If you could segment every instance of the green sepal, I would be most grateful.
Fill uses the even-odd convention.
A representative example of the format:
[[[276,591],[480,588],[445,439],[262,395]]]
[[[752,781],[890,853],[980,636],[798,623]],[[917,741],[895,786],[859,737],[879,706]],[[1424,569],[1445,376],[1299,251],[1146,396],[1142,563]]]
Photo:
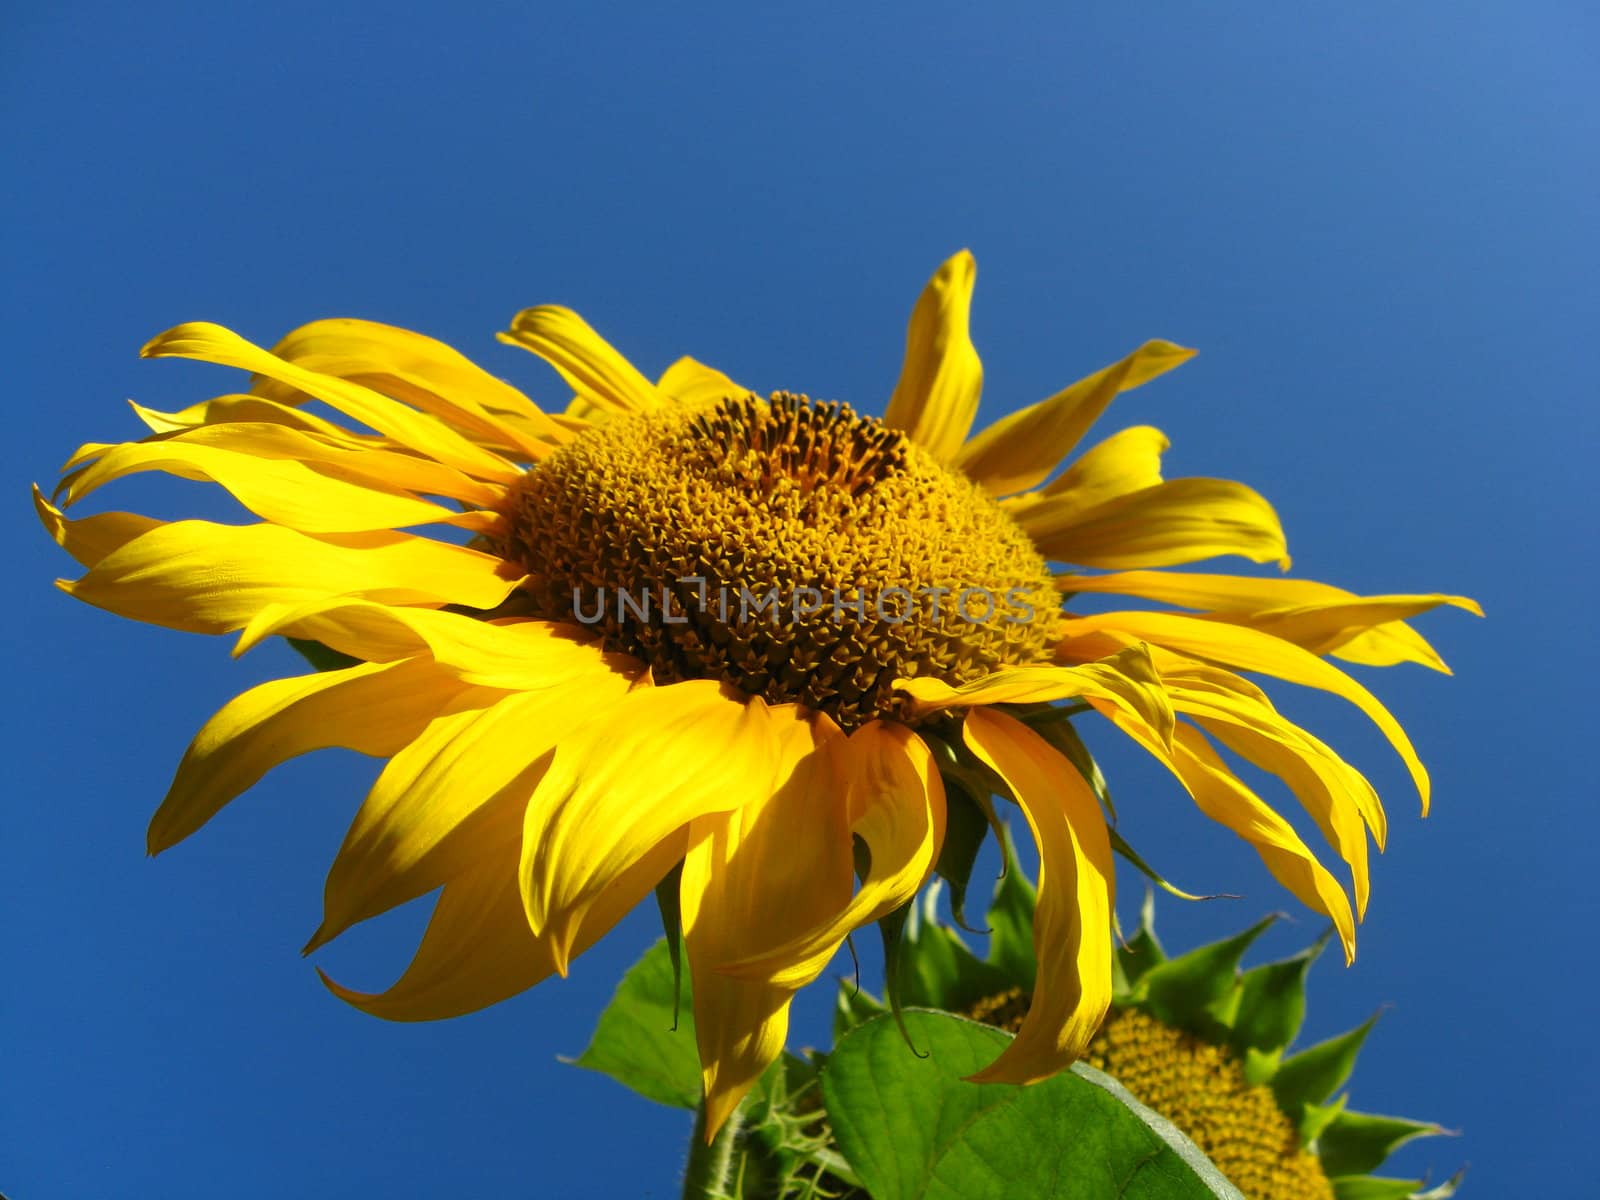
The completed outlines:
[[[1425,1181],[1397,1179],[1372,1176],[1345,1176],[1331,1180],[1336,1200],[1447,1200],[1455,1195],[1465,1175],[1464,1168],[1442,1183],[1425,1191],[1416,1190],[1425,1187]]]
[[[1331,1181],[1336,1200],[1411,1200],[1423,1181],[1386,1178],[1371,1176],[1347,1176]]]
[[[1143,978],[1152,968],[1167,961],[1167,956],[1154,931],[1154,892],[1147,889],[1140,910],[1140,926],[1134,937],[1117,946],[1116,963],[1126,981],[1131,997],[1140,996]]]
[[[915,905],[914,898],[877,921],[882,941],[884,960],[885,994],[891,1014],[907,1046],[919,1056],[926,1053],[915,1045],[905,1023],[903,1013],[903,991],[900,982],[906,927]]]
[[[1327,1104],[1306,1104],[1298,1122],[1298,1134],[1301,1147],[1307,1147],[1313,1145],[1321,1134],[1344,1110],[1348,1097],[1348,1093],[1340,1095],[1334,1102]]]
[[[1236,998],[1239,962],[1251,943],[1278,918],[1274,913],[1232,937],[1200,947],[1148,969],[1139,983],[1143,1006],[1162,1022],[1218,1042],[1223,1039],[1229,1008]]]
[[[687,972],[675,981],[666,941],[660,939],[627,971],[600,1018],[588,1047],[573,1061],[573,1065],[604,1073],[654,1102],[687,1109],[695,1109],[701,1098],[701,1072],[691,1005]],[[681,1009],[682,1021],[674,1025],[673,1014]]]
[[[1018,863],[1012,842],[1008,834],[1001,839],[1003,872],[997,884],[988,913],[990,932],[988,962],[1003,972],[1010,985],[1031,993],[1037,976],[1037,963],[1033,942],[1033,919],[1037,901],[1037,891]]]
[[[850,981],[842,981],[836,998],[832,1030],[835,1043],[852,1029],[876,1016],[883,1015],[889,1010],[871,994]]]
[[[1366,1022],[1347,1033],[1317,1044],[1283,1061],[1270,1083],[1280,1107],[1291,1119],[1298,1120],[1303,1105],[1321,1104],[1348,1079],[1364,1041],[1380,1014],[1375,1013]]]
[[[955,932],[937,920],[937,902],[943,886],[937,880],[925,892],[919,904],[913,901],[899,949],[898,981],[902,1005],[961,1011],[984,999],[1017,986],[998,966],[977,958]]]
[[[1318,1138],[1317,1152],[1325,1173],[1330,1176],[1362,1174],[1376,1169],[1400,1146],[1418,1137],[1443,1135],[1449,1132],[1437,1124],[1346,1110],[1326,1126]]]
[[[1265,1054],[1278,1054],[1293,1042],[1302,1025],[1306,1007],[1305,988],[1307,974],[1327,943],[1329,937],[1325,934],[1316,943],[1290,958],[1252,968],[1242,974],[1237,1010],[1232,1020],[1229,1043],[1237,1051],[1257,1050]]]
[[[1198,894],[1186,891],[1171,883],[1152,868],[1114,828],[1108,827],[1112,850],[1123,858],[1157,887],[1176,898],[1188,901],[1199,901],[1217,899],[1238,899],[1238,895],[1232,893]]]
[[[1414,1193],[1410,1200],[1447,1200],[1455,1195],[1466,1173],[1464,1166],[1448,1179],[1435,1187],[1425,1192]]]
[[[1246,1082],[1252,1086],[1257,1086],[1269,1083],[1281,1063],[1281,1052],[1264,1052],[1248,1046],[1243,1052],[1241,1066]]]
[[[655,895],[662,924],[664,939],[671,962],[673,979],[673,1030],[677,1029],[681,1013],[679,1003],[682,990],[682,942],[680,885],[683,865],[680,860],[655,887]]]
[[[990,818],[980,803],[963,784],[953,778],[946,780],[946,825],[944,841],[934,870],[949,885],[952,916],[957,925],[974,933],[985,932],[972,929],[967,923],[964,906],[973,868],[990,826]]]
[[[361,660],[332,649],[321,643],[313,640],[287,637],[286,641],[297,652],[318,672],[346,669],[359,664]]]

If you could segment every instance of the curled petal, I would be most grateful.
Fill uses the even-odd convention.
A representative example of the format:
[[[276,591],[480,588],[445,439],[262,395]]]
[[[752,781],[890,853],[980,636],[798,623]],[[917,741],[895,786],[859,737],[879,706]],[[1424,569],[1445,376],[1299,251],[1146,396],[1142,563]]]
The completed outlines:
[[[518,312],[509,331],[497,335],[501,341],[527,349],[549,362],[584,402],[606,413],[649,412],[663,403],[660,393],[630,362],[572,310],[558,306],[541,306]]]
[[[1108,832],[1097,800],[1076,768],[1021,722],[991,709],[968,712],[963,731],[967,747],[1003,780],[1025,814],[1040,853],[1037,908],[1034,917],[1034,945],[1039,970],[1030,1006],[1016,1037],[994,1063],[972,1077],[973,1082],[1031,1083],[1064,1069],[1083,1053],[1109,1007],[1112,990],[1112,949],[1113,861]]]
[[[969,251],[963,250],[946,261],[930,280],[917,301],[910,320],[902,371],[882,421],[889,428],[900,429],[942,462],[955,458],[976,416],[983,376],[981,362],[969,336],[969,315],[977,264]]]

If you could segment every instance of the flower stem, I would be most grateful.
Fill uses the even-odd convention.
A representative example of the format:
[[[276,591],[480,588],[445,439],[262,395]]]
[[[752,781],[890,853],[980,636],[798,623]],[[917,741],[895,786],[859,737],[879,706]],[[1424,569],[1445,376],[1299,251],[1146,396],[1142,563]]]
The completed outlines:
[[[732,1200],[734,1194],[728,1190],[735,1146],[743,1123],[742,1105],[731,1114],[709,1144],[705,1135],[706,1112],[703,1100],[698,1107],[689,1146],[682,1193],[683,1200]]]

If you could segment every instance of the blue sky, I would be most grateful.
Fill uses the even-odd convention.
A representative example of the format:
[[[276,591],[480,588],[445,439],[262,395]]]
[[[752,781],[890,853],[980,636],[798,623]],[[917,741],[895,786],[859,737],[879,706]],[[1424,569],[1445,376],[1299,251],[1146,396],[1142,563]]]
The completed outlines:
[[[219,369],[137,360],[141,342],[179,320],[215,319],[261,342],[319,315],[373,317],[437,335],[553,404],[561,389],[532,358],[491,338],[521,306],[572,304],[649,372],[689,352],[743,380],[881,408],[895,379],[910,302],[936,263],[966,245],[981,263],[975,318],[990,417],[1039,398],[1157,335],[1200,348],[1199,358],[1114,408],[1108,428],[1149,421],[1172,435],[1169,473],[1243,478],[1279,506],[1299,573],[1364,591],[1464,591],[1490,612],[1423,619],[1458,676],[1395,668],[1368,680],[1407,725],[1436,778],[1435,816],[1421,822],[1399,765],[1357,715],[1311,697],[1282,702],[1365,768],[1389,802],[1393,827],[1355,967],[1318,966],[1308,1034],[1323,1037],[1388,1004],[1353,1086],[1353,1106],[1435,1118],[1464,1136],[1408,1151],[1398,1165],[1439,1174],[1471,1161],[1470,1195],[1576,1194],[1590,1170],[1572,1143],[1595,1100],[1591,970],[1595,788],[1578,751],[1592,735],[1595,404],[1583,349],[1596,329],[1597,17],[1579,4],[1005,6],[981,16],[973,6],[574,6],[166,5],[55,4],[8,16],[0,50],[0,112],[12,183],[0,196],[12,429],[0,448],[9,488],[6,896],[0,1187],[17,1200],[78,1196],[671,1195],[687,1120],[555,1061],[579,1050],[618,973],[654,936],[653,914],[638,914],[561,982],[460,1022],[401,1027],[362,1017],[326,994],[296,951],[318,920],[322,875],[374,768],[332,752],[284,767],[193,841],[151,863],[142,830],[193,730],[229,695],[295,667],[276,647],[230,662],[225,643],[137,626],[76,604],[49,586],[70,565],[34,524],[26,497],[80,442],[136,436],[127,396],[169,410],[237,386]],[[1187,809],[1172,784],[1092,726],[1117,792],[1126,835],[1180,884],[1245,899],[1162,909],[1169,944],[1220,935],[1288,902],[1249,853]],[[340,979],[378,987],[400,970],[425,913],[413,908],[353,932],[321,956]],[[104,503],[167,516],[224,511],[201,485],[142,479],[118,485]],[[796,1045],[823,1038],[823,988],[800,1004]],[[1318,932],[1305,915],[1266,942],[1284,952]]]

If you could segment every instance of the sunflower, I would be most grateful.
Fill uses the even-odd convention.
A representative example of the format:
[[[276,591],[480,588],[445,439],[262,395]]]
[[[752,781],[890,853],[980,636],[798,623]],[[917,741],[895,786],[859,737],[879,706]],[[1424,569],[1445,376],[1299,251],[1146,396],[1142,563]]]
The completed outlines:
[[[1365,779],[1234,670],[1263,674],[1346,696],[1380,725],[1427,799],[1427,778],[1400,726],[1369,692],[1325,659],[1444,666],[1404,620],[1456,596],[1357,596],[1319,583],[1160,571],[1223,554],[1288,564],[1275,512],[1254,490],[1226,480],[1160,478],[1165,438],[1149,426],[1124,430],[1057,468],[1113,398],[1181,364],[1192,352],[1161,340],[970,437],[983,376],[968,324],[976,264],[964,251],[938,269],[913,308],[902,371],[881,419],[786,391],[762,397],[688,357],[651,382],[570,309],[526,309],[500,338],[548,361],[576,394],[563,413],[546,412],[445,345],[416,333],[360,320],[318,320],[265,350],[214,324],[186,323],[150,341],[142,355],[194,359],[250,372],[250,387],[171,414],[134,406],[152,434],[135,442],[87,444],[68,461],[55,505],[36,494],[40,519],[87,573],[61,588],[113,613],[193,633],[234,634],[236,655],[276,634],[329,649],[344,666],[255,686],[223,707],[197,734],[148,830],[153,854],[182,841],[279,762],[321,747],[342,747],[387,760],[331,867],[313,950],[365,919],[442,888],[416,956],[394,986],[373,995],[327,984],[359,1009],[397,1021],[454,1017],[515,995],[568,964],[670,876],[692,977],[709,1131],[717,1128],[783,1046],[791,996],[819,974],[849,932],[905,906],[939,861],[948,811],[944,777],[978,778],[1024,811],[1044,864],[1035,932],[1040,978],[1017,1038],[980,1079],[1037,1081],[1081,1055],[1111,1000],[1112,841],[1098,803],[1048,719],[1063,700],[1101,713],[1170,768],[1204,812],[1245,838],[1289,891],[1334,921],[1348,957],[1367,896],[1366,836],[1384,839],[1383,809]],[[118,511],[69,520],[62,511],[114,479],[150,469],[219,484],[260,522],[162,521]],[[1356,906],[1287,822],[1234,775],[1211,740],[1286,780],[1351,871]],[[1062,601],[1103,591],[1193,610],[1076,613]]]
[[[1113,1003],[1083,1060],[1116,1078],[1132,1095],[1176,1124],[1250,1200],[1445,1200],[1456,1192],[1465,1170],[1430,1188],[1426,1181],[1372,1175],[1395,1149],[1416,1139],[1450,1132],[1437,1124],[1350,1109],[1345,1088],[1378,1014],[1352,1030],[1294,1051],[1307,1008],[1307,974],[1322,952],[1325,938],[1290,957],[1240,970],[1240,962],[1253,943],[1275,921],[1271,916],[1239,933],[1169,959],[1154,931],[1153,905],[1147,896],[1138,931],[1118,950]],[[918,936],[908,953],[936,953],[958,964],[940,999],[964,1007],[970,1018],[1005,1029],[1016,1029],[1026,1008],[1027,975],[1008,964],[979,961],[925,902]],[[1027,904],[1032,892],[1025,882],[1004,889],[996,904]],[[840,996],[840,1012],[863,1014],[876,1002]]]

